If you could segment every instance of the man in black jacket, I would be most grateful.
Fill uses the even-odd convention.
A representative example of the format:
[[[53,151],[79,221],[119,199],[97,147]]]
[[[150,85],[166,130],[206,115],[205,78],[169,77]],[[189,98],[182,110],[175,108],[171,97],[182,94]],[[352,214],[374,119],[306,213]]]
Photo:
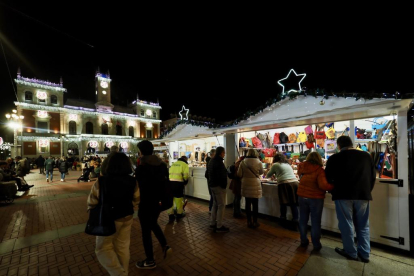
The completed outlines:
[[[173,252],[172,250],[168,245],[164,234],[157,221],[160,213],[160,207],[159,203],[161,198],[160,191],[162,191],[165,183],[169,178],[169,172],[166,163],[162,161],[159,157],[153,154],[153,145],[149,140],[145,140],[138,143],[138,147],[140,151],[141,158],[140,165],[137,166],[135,173],[140,190],[141,200],[139,204],[138,215],[141,226],[143,243],[146,256],[145,260],[136,263],[136,266],[141,269],[152,269],[156,267],[154,258],[151,232],[153,232],[160,243],[163,251],[164,259]]]
[[[325,172],[327,181],[333,185],[332,198],[335,202],[339,230],[340,228],[343,244],[343,249],[335,248],[337,253],[351,260],[358,260],[358,256],[365,263],[369,263],[370,247],[369,216],[369,202],[372,198],[371,192],[375,184],[376,174],[374,163],[371,157],[368,153],[353,148],[352,140],[347,136],[342,136],[337,139],[338,148],[340,152],[333,155],[328,159]],[[354,226],[357,237],[358,246],[355,249],[354,240]]]
[[[213,199],[213,207],[211,213],[211,220],[210,227],[215,229],[215,232],[228,232],[229,228],[225,227],[222,223],[224,213],[226,196],[227,180],[227,171],[223,162],[225,154],[225,149],[222,147],[217,147],[215,156],[209,161],[207,170],[208,172],[208,184],[211,190],[212,195]]]
[[[36,164],[38,167],[40,171],[39,174],[45,174],[44,169],[45,158],[42,157],[42,155],[38,155],[40,156],[36,159]]]

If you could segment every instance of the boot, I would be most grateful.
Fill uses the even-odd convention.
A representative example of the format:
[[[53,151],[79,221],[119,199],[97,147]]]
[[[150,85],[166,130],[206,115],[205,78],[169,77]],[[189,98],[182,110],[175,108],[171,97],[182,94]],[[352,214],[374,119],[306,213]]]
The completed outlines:
[[[253,228],[253,223],[250,218],[249,220],[248,218],[247,223],[248,228]]]
[[[175,215],[174,214],[170,214],[169,217],[169,223],[171,223],[175,221]]]

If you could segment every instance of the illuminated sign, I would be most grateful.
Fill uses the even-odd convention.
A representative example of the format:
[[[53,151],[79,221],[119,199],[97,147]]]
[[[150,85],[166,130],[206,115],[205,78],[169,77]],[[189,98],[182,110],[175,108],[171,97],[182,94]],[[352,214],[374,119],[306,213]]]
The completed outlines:
[[[43,100],[45,100],[47,97],[47,93],[45,92],[38,91],[37,94],[37,98]]]
[[[121,141],[120,146],[125,149],[126,148],[128,148],[128,143],[126,142],[122,142]]]
[[[39,146],[42,147],[47,147],[49,142],[48,140],[39,140]]]
[[[37,116],[40,118],[44,118],[48,117],[48,112],[43,110],[39,110],[37,113]]]
[[[4,144],[3,143],[3,139],[4,138],[0,137],[0,145]]]
[[[105,143],[106,147],[111,148],[114,144],[114,142],[110,141],[108,141]]]
[[[153,126],[151,122],[147,122],[149,123],[146,123],[146,127],[148,128],[152,128]]]
[[[146,110],[146,115],[149,116],[153,115],[152,114],[152,111],[149,109]]]
[[[78,115],[76,114],[69,114],[69,120],[71,120],[76,121],[78,117]]]
[[[98,147],[98,142],[96,141],[91,141],[90,140],[89,145],[91,148],[95,148]]]

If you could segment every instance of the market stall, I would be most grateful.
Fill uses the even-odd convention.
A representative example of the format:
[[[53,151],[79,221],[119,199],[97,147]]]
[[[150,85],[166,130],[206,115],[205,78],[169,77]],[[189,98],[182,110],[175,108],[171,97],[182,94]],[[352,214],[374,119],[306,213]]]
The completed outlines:
[[[179,124],[176,128],[163,138],[157,141],[157,143],[164,143],[169,157],[169,167],[181,157],[181,156],[188,156],[189,172],[190,176],[188,184],[186,185],[185,192],[186,195],[205,200],[209,200],[210,198],[207,181],[205,177],[206,167],[206,159],[210,150],[219,146],[223,146],[226,150],[226,156],[224,162],[226,167],[234,163],[235,146],[233,134],[225,135],[218,132],[216,133],[207,127],[195,126],[188,124]],[[227,204],[231,204],[233,200],[233,196],[230,190],[227,193]]]
[[[249,147],[257,148],[261,153],[264,168],[271,166],[272,156],[275,151],[283,152],[290,158],[294,171],[297,162],[305,158],[307,151],[318,151],[325,160],[336,151],[336,138],[341,135],[349,135],[354,142],[355,146],[370,153],[375,159],[378,166],[377,179],[372,194],[373,198],[370,209],[370,222],[371,240],[380,243],[407,250],[410,250],[409,209],[408,198],[409,190],[408,167],[407,155],[408,151],[407,128],[407,113],[413,104],[412,99],[397,99],[393,98],[363,99],[352,97],[307,97],[303,95],[299,95],[291,99],[287,98],[272,104],[261,111],[233,125],[218,130],[227,134],[235,133],[239,153],[234,156],[243,155]],[[263,188],[263,198],[259,200],[259,213],[280,217],[277,183],[267,183],[264,179]],[[333,231],[339,232],[334,203],[329,193],[327,193],[322,218],[322,228]],[[314,137],[315,141],[308,141],[310,132]]]

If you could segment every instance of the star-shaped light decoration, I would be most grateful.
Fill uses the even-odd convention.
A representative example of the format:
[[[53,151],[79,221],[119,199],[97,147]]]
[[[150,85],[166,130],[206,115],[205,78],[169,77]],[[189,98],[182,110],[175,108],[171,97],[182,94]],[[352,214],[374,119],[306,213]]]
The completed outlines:
[[[183,120],[188,120],[188,117],[189,109],[185,109],[185,106],[183,105],[182,109],[179,113],[180,115],[180,119]]]
[[[306,74],[298,74],[293,70],[295,69],[291,69],[288,74],[285,78],[279,80],[278,83],[283,88],[282,92],[282,96],[290,93],[291,92],[297,92],[302,90],[301,85],[302,80],[306,77]],[[286,92],[285,91],[285,87],[281,82],[289,78],[289,77],[292,72],[297,76],[303,76],[299,82],[298,84],[299,88],[299,90],[291,89]]]

